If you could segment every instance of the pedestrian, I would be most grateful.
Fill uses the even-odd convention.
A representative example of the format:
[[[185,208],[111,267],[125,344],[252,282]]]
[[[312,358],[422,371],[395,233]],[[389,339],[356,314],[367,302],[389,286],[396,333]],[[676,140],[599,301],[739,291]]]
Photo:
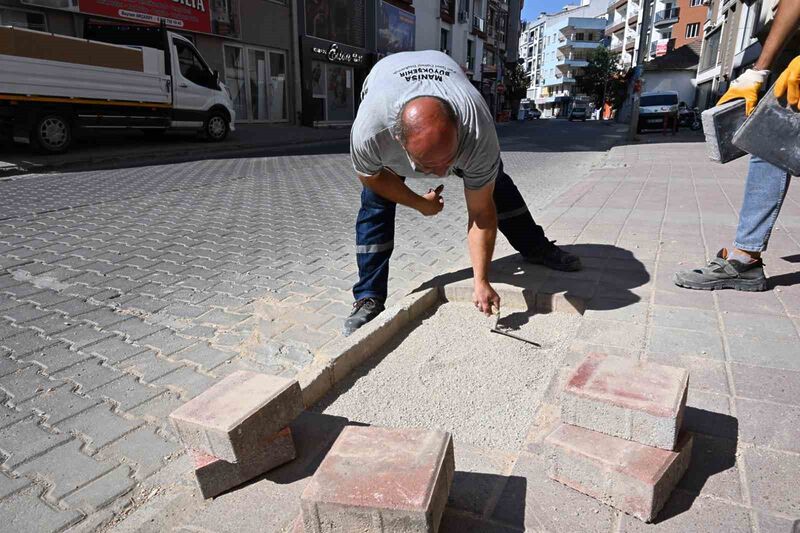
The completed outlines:
[[[498,140],[492,115],[482,96],[470,82],[458,64],[445,54],[437,51],[420,51],[393,54],[379,61],[372,69],[364,83],[361,95],[362,101],[352,128],[350,149],[354,169],[362,183],[361,204],[356,223],[356,254],[359,278],[353,289],[355,301],[351,315],[345,321],[343,333],[347,336],[383,311],[388,290],[389,261],[394,247],[395,215],[397,204],[415,209],[425,216],[436,216],[445,207],[441,186],[422,195],[415,193],[405,183],[406,178],[455,175],[463,181],[468,217],[467,237],[474,278],[474,305],[483,313],[492,314],[492,305],[499,308],[500,298],[490,284],[489,271],[497,230],[501,231],[526,261],[559,270],[572,271],[582,268],[579,258],[562,250],[545,237],[543,229],[535,223],[518,189],[503,169]]]
[[[743,204],[740,211],[736,237],[730,250],[722,248],[708,266],[676,272],[673,280],[676,285],[686,288],[708,290],[723,289],[733,289],[747,291],[765,291],[767,287],[761,255],[767,248],[769,239],[792,178],[788,172],[752,155],[746,180]],[[793,54],[781,53],[782,49],[796,54],[800,43],[797,30],[800,24],[800,0],[781,0],[759,57],[752,69],[748,69],[732,83],[717,105],[736,99],[744,99],[746,103],[746,114],[751,114],[756,105],[760,90],[769,79],[771,65],[776,72],[782,72],[775,85],[776,97],[787,99],[788,103],[797,109],[800,96],[800,56],[792,58]]]

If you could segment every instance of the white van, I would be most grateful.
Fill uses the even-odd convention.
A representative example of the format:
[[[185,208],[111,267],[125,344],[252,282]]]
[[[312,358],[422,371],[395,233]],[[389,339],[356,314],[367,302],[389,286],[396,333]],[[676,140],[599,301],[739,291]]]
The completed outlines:
[[[637,128],[637,133],[645,129],[662,129],[664,126],[665,118],[670,116],[677,117],[679,100],[678,92],[664,91],[662,92],[648,92],[641,95],[639,102],[639,116]]]

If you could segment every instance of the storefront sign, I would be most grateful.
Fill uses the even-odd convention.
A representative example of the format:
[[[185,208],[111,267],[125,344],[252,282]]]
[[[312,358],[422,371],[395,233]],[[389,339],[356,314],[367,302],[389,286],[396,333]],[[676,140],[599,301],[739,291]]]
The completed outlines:
[[[206,0],[79,0],[79,12],[145,23],[159,23],[163,21],[167,26],[187,31],[211,33],[211,9]]]
[[[670,39],[661,39],[657,41],[656,48],[656,56],[659,57],[667,54],[668,52],[669,43]]]
[[[317,56],[323,56],[332,62],[338,62],[356,65],[361,65],[364,61],[364,56],[365,55],[353,52],[346,52],[340,49],[339,44],[333,43],[328,48],[324,48],[316,46],[312,46],[312,52]]]
[[[415,15],[385,2],[381,2],[381,11],[379,17],[378,38],[377,47],[378,53],[386,55],[403,51],[412,51],[415,47]]]

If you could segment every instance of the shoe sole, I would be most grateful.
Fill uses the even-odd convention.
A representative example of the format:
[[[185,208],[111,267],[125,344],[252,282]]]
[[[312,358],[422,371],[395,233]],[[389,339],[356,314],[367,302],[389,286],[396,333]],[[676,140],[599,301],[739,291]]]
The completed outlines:
[[[676,285],[684,288],[698,290],[710,290],[708,291],[730,289],[747,292],[762,292],[767,290],[766,280],[748,280],[734,279],[718,280],[704,284],[693,283],[682,280],[676,278],[672,280]]]

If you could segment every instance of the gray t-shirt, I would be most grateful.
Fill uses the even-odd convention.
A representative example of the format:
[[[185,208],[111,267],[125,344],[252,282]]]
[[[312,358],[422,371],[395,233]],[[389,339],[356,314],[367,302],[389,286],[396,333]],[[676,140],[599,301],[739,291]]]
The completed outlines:
[[[467,189],[479,189],[496,178],[500,162],[500,150],[493,118],[483,98],[462,71],[461,67],[446,54],[436,51],[418,51],[393,54],[379,61],[366,78],[361,95],[362,101],[351,131],[351,156],[355,170],[359,175],[371,176],[386,168],[401,176],[410,177],[425,177],[414,170],[404,149],[392,134],[398,112],[407,101],[417,96],[438,96],[452,104],[459,121],[459,144],[456,158],[451,172],[462,178]]]

